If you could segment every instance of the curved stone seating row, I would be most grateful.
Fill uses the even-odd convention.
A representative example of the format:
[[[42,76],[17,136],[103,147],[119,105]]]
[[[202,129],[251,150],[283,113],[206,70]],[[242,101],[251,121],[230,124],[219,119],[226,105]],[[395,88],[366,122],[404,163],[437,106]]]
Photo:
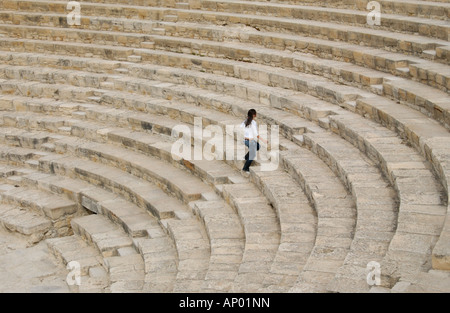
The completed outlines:
[[[437,19],[446,19],[449,15],[449,5],[447,1],[423,0],[424,1],[412,0],[405,1],[393,0],[381,0],[377,2],[381,3],[381,12],[399,15],[414,16]],[[319,1],[306,0],[301,2],[303,5],[311,4],[332,7],[356,9],[363,11],[367,11],[367,6],[370,0],[361,0],[353,1],[343,0]],[[296,1],[288,0],[277,0],[282,3],[287,2],[297,3]]]
[[[76,235],[75,235],[58,238],[47,239],[47,245],[52,253],[62,264],[66,265],[75,260],[80,264],[81,277],[81,283],[78,287],[77,285],[71,286],[71,291],[76,292],[101,293],[108,292],[109,281],[108,276],[102,264],[102,258],[98,250]]]
[[[18,233],[29,237],[31,242],[35,242],[43,238],[45,234],[49,232],[52,225],[51,221],[47,218],[43,217],[35,212],[29,212],[25,210],[21,207],[10,205],[2,204],[0,207],[0,225],[9,231]],[[2,185],[1,187],[3,188],[6,186]]]
[[[359,148],[381,166],[385,174],[396,189],[399,196],[400,204],[397,228],[386,259],[388,270],[382,269],[385,273],[391,270],[390,275],[393,280],[402,278],[404,280],[413,279],[419,270],[427,270],[431,268],[431,260],[430,256],[435,243],[441,234],[442,227],[445,219],[447,195],[443,192],[443,188],[430,170],[431,166],[423,161],[423,157],[418,154],[414,149],[402,144],[402,140],[382,127],[372,122],[352,116],[335,116],[331,118],[333,130],[340,134]]]
[[[144,277],[144,263],[142,258],[137,252],[133,246],[132,239],[121,229],[115,224],[104,216],[98,215],[89,215],[84,217],[73,219],[71,223],[74,233],[95,247],[100,253],[103,258],[103,261],[109,275],[110,290],[113,292],[126,290],[132,292],[142,290]]]
[[[137,137],[139,138],[136,133],[132,133],[134,134],[130,134],[127,139],[128,141],[128,146],[133,146],[131,143],[132,141],[136,141],[136,139],[134,139]],[[49,112],[54,110],[50,108],[46,109],[45,107],[50,107],[50,104],[46,103],[44,103],[40,105],[44,108],[40,110]],[[31,109],[36,109],[38,108],[37,104],[32,105],[31,103],[29,104],[28,104]],[[283,204],[279,202],[276,202],[280,200],[273,200],[272,203],[274,203],[280,206],[283,206]],[[76,108],[74,103],[74,110],[79,110],[78,106],[83,107],[83,104],[77,105]],[[93,116],[89,114],[87,114],[88,118],[95,120],[95,116]],[[292,224],[292,221],[291,222],[284,226],[285,227]],[[283,248],[285,251],[287,244],[285,244]],[[64,107],[67,109],[69,106],[66,104]],[[114,120],[114,118],[106,118],[109,120]],[[303,240],[304,240],[302,236],[298,239]],[[281,172],[277,174],[280,176],[282,176]],[[292,219],[292,215],[291,215],[287,218],[291,218]],[[23,103],[21,105],[25,106],[27,105]],[[88,106],[88,111],[89,109],[93,110],[93,108],[89,108]],[[221,211],[223,206],[224,205],[221,205]],[[108,114],[111,114],[111,112],[108,112]],[[123,132],[121,135],[125,135]],[[140,140],[138,139],[137,139],[138,142]],[[137,143],[135,146],[138,146]],[[281,225],[282,225],[283,228],[283,222]],[[18,104],[17,100],[16,103],[17,104]],[[43,124],[45,123],[41,123],[39,124]],[[78,123],[74,123],[75,125]],[[287,180],[286,178],[283,180]],[[295,192],[295,190],[292,191]],[[136,137],[134,138],[131,137]]]
[[[285,243],[284,245],[279,248],[285,250],[285,252],[281,252],[278,254],[283,255],[288,255],[290,250],[293,250],[291,254],[290,252],[291,258],[285,260],[286,264],[283,265],[290,265],[291,261],[294,265],[298,263],[302,259],[298,260],[296,257],[299,255],[294,254],[295,251],[299,249],[303,251],[304,250],[308,251],[308,249],[304,247],[297,246],[289,247],[289,243]],[[294,220],[294,216],[292,212],[289,216],[281,215],[279,216],[284,217],[282,223],[286,223],[289,218],[290,218],[290,224],[285,226],[287,226],[291,225],[291,227],[297,225],[302,225],[303,222],[297,218],[297,220]],[[305,241],[306,239],[306,235],[298,236],[301,232],[294,230],[294,232],[291,231],[289,234],[290,235],[289,239],[295,243],[297,236],[301,237],[298,239],[301,240]],[[272,200],[275,202],[276,201],[279,206],[283,205],[279,202],[286,199],[282,198],[277,198],[284,196],[282,195],[278,196],[274,196],[276,200]],[[314,232],[314,225],[312,225],[312,229],[310,225],[308,232],[309,231],[308,235],[314,237],[315,233]],[[25,126],[24,122],[26,118],[27,117],[23,115],[24,114],[17,116],[25,127],[29,127],[30,126]],[[299,194],[298,191],[292,185],[293,190],[289,193],[295,193],[298,198]],[[264,225],[264,229],[267,229],[271,224],[266,221],[265,220],[266,224],[261,224]],[[97,148],[105,152],[105,149],[100,146],[100,147]],[[39,125],[45,125],[45,123],[41,122],[36,123]],[[246,232],[246,240],[250,240],[248,235]],[[70,148],[68,147],[69,150],[76,150],[76,148]],[[233,236],[239,236],[239,232]],[[132,159],[136,160],[136,155]],[[19,140],[20,142],[24,142],[23,140]],[[243,204],[244,208],[247,204]],[[275,227],[278,223],[274,223]],[[289,282],[282,282],[287,284]],[[291,270],[295,273],[294,269]],[[12,117],[13,116],[8,117],[11,119]],[[294,201],[297,198],[293,198]],[[276,271],[276,265],[274,265]],[[292,204],[289,205],[292,207]],[[301,216],[305,216],[307,215],[303,215]],[[280,264],[278,264],[279,268]],[[97,143],[96,148],[98,145]],[[295,209],[294,212],[296,212]],[[277,229],[276,226],[275,229]],[[275,282],[272,283],[275,284]],[[287,207],[286,210],[288,209]]]
[[[448,2],[444,1],[425,0],[424,1],[412,0],[405,1],[391,0],[380,0],[381,7],[381,11],[385,13],[400,15],[415,16],[437,19],[445,19],[448,15]],[[342,0],[320,1],[304,0],[300,2],[295,0],[278,0],[276,1],[271,1],[271,3],[289,4],[298,5],[300,4],[304,6],[311,5],[332,8],[339,8],[354,9],[362,11],[367,11],[367,5],[371,0],[359,0],[355,1],[349,0]],[[144,0],[137,0],[132,3],[139,6],[172,7],[187,9],[197,9],[201,8],[201,1],[195,0],[191,0],[182,2],[178,1]],[[114,4],[128,4],[128,2],[124,0],[96,0],[94,2]],[[255,1],[260,2],[260,0],[245,0],[248,2]]]
[[[276,210],[277,215],[280,221],[281,233],[280,244],[274,261],[264,280],[265,289],[274,292],[286,292],[291,289],[305,265],[314,247],[316,239],[316,231],[318,223],[315,211],[311,207],[307,198],[295,180],[287,173],[281,169],[269,172],[259,171],[252,168],[252,173],[251,178],[262,191],[272,204]]]
[[[241,220],[230,206],[222,201],[200,201],[193,204],[193,208],[194,212],[203,223],[211,241],[211,253],[216,256],[211,258],[210,264],[206,278],[201,290],[204,292],[226,292],[231,290],[239,270],[240,263],[242,259],[245,246],[245,234],[242,227]]]
[[[391,110],[393,112],[407,112],[409,113],[405,114],[406,118],[412,118],[416,119],[421,118],[421,114],[417,113],[416,115],[411,109],[404,107],[400,107],[398,106],[394,108],[391,106],[392,102],[388,101],[383,101],[385,102],[378,102],[379,106],[386,107],[386,108],[387,110]],[[356,105],[357,105],[358,110],[364,109],[365,110],[364,114],[368,112],[365,108],[360,108],[363,104],[365,105],[368,101],[368,99],[366,100],[367,99],[361,100],[362,99],[358,100]],[[370,99],[370,103],[374,103],[378,101]],[[287,107],[285,108],[292,109],[291,107]],[[307,112],[307,110],[303,110],[303,112]],[[338,112],[335,110],[333,110],[333,112]],[[307,114],[303,113],[304,115],[308,116]],[[332,111],[329,108],[328,111]],[[388,109],[387,106],[389,105],[390,105]],[[254,96],[253,99],[255,99]]]
[[[7,230],[21,234],[25,236],[31,244],[37,243],[46,238],[66,235],[71,232],[69,228],[70,224],[69,220],[75,216],[81,214],[80,210],[68,199],[49,192],[41,191],[35,189],[22,186],[23,175],[28,175],[31,170],[3,165],[0,168],[0,181],[2,181],[0,195],[2,204],[0,207],[0,224]]]
[[[384,83],[384,90],[398,101],[406,101],[408,105],[411,105],[427,112],[447,125],[449,123],[445,121],[446,117],[442,112],[446,107],[445,95],[441,95],[439,92],[428,90],[423,91],[420,86],[413,86],[418,90],[422,90],[422,96],[414,96],[413,88],[408,86],[400,81],[394,80]],[[343,91],[341,86],[338,90],[334,89],[332,85],[321,83],[320,79],[316,88],[309,90],[314,94],[325,94],[321,97],[329,97],[330,93],[341,102],[349,101],[361,94],[367,98],[373,97],[369,94],[366,94],[356,89],[347,88],[348,92],[348,96],[340,95]],[[261,77],[263,84],[267,79],[262,80],[268,74],[270,83],[284,88],[289,81],[280,74],[277,75],[270,73],[274,71],[259,65],[258,69],[261,68],[261,74],[255,69],[251,70],[257,75],[251,77]],[[302,80],[300,76],[294,78],[288,77],[292,80],[298,80],[297,88],[303,91],[305,84],[310,85],[317,81],[317,78],[306,76]],[[248,74],[247,66],[241,65],[242,69],[238,72],[231,68],[239,78],[248,78]],[[223,64],[230,68],[230,61],[218,62],[218,64]],[[202,65],[206,66],[210,63],[203,62]],[[393,102],[392,106],[399,106]],[[288,84],[293,85],[292,81]],[[214,67],[215,71],[218,68]],[[168,63],[166,60],[164,63]]]
[[[161,239],[167,238],[157,221],[140,208],[123,199],[105,190],[93,186],[78,180],[32,171],[20,176],[20,183],[26,186],[31,186],[46,191],[50,190],[59,194],[64,194],[84,207],[98,215],[72,220],[77,238],[66,239],[72,243],[67,247],[65,237],[48,240],[49,245],[66,264],[72,261],[78,261],[81,265],[82,274],[90,276],[86,283],[82,277],[81,292],[90,287],[89,281],[93,280],[94,285],[101,283],[102,289],[114,292],[136,291],[138,290],[155,291],[143,285],[144,275],[136,268],[137,272],[129,276],[121,274],[123,265],[128,263],[130,257],[137,264],[143,263],[136,254],[136,250],[144,243],[146,244],[146,252],[150,253],[151,243],[154,238]],[[80,239],[81,234],[86,236],[89,240],[94,241],[97,247],[97,253],[93,253],[91,246],[87,247]],[[98,266],[104,266],[109,275],[106,282],[102,279],[97,283],[98,278],[104,278]],[[157,257],[143,254],[145,261],[153,263]],[[80,248],[81,256],[73,253],[74,249],[73,244]],[[153,277],[155,271],[146,270],[146,274]],[[160,266],[159,270],[164,271],[167,266]],[[165,248],[175,250],[170,244]],[[98,228],[102,223],[106,225],[102,229]],[[113,232],[105,235],[106,230]],[[87,256],[81,252],[86,250]],[[134,279],[139,276],[138,283]],[[131,245],[138,246],[131,249]],[[101,252],[104,257],[99,257]],[[173,276],[175,280],[176,271]],[[175,262],[175,257],[171,261]],[[128,273],[131,269],[126,269]],[[84,286],[88,282],[88,287]]]
[[[81,164],[86,165],[90,161],[83,161],[76,159],[72,159],[62,156],[53,156],[50,154],[47,156],[59,159],[58,161],[54,160],[54,164],[50,159],[44,160],[41,158],[39,162],[47,163],[52,162],[52,166],[50,172],[59,172],[57,173],[71,176],[70,173],[74,173],[74,168],[70,169],[70,167],[77,167],[73,164]],[[166,222],[169,234],[175,239],[176,235],[178,240],[182,239],[184,235],[189,236],[194,234],[199,230],[194,229],[189,232],[183,229],[183,225],[179,226],[176,222],[176,220]],[[189,282],[188,272],[196,267],[194,262],[188,269],[179,267],[177,273],[178,279],[175,283],[175,288],[178,285],[183,285],[185,289],[190,285]],[[136,291],[136,284],[132,282],[130,286],[128,286],[126,281],[117,281],[121,285],[116,287],[123,291],[127,290]],[[184,254],[187,248],[181,243],[179,243],[177,254],[181,262],[186,255]],[[3,151],[2,158],[8,160],[10,154],[14,154],[9,147],[6,151]],[[78,178],[80,178],[91,183],[96,183],[93,181],[89,181],[89,178],[82,175],[78,175]],[[205,244],[207,243],[197,240],[197,244],[201,243]],[[92,166],[97,169],[101,166],[97,165]],[[40,166],[45,172],[49,171]],[[142,289],[143,282],[139,285]],[[111,201],[111,197],[107,200]],[[56,164],[58,164],[58,169],[56,165]],[[112,171],[106,171],[109,173]],[[200,261],[197,263],[201,263],[201,259]],[[150,230],[151,233],[154,232]],[[126,214],[126,212],[122,214]]]
[[[403,53],[422,55],[423,51],[434,50],[436,46],[448,46],[446,41],[424,37],[422,39],[413,35],[403,34],[401,40],[388,31],[378,30],[354,26],[331,24],[323,22],[296,19],[296,20],[262,16],[199,10],[187,10],[141,7],[126,5],[115,5],[113,9],[109,4],[83,3],[83,15],[121,17],[160,20],[166,15],[176,15],[178,21],[202,22],[206,20],[221,25],[225,23],[230,24],[238,22],[245,25],[250,25],[261,30],[273,30],[310,36],[323,38],[340,41],[358,43],[362,42],[369,46],[383,48]],[[3,2],[3,9],[11,10],[66,13],[66,3],[60,2],[31,1],[27,0],[15,1],[9,0]]]
[[[283,229],[283,224],[286,229],[293,228],[293,225],[297,225],[297,227],[301,227],[301,226],[309,228],[309,232],[310,240],[314,240],[314,223],[310,226],[304,225],[302,220],[295,221],[293,214],[287,215],[284,211],[288,209],[284,203],[285,200],[282,195],[278,195],[275,190],[271,189],[271,202],[274,203],[279,212],[279,218],[283,220],[281,223]],[[25,127],[31,127],[28,125],[45,125],[44,127],[52,129],[57,130],[59,126],[64,124],[58,124],[58,120],[54,119],[50,122],[45,122],[41,119],[37,121],[33,119],[30,115],[26,116],[20,114],[15,116],[20,119],[20,123]],[[124,131],[120,134],[114,134],[118,137],[126,136],[124,141],[127,140],[129,146],[138,146],[138,144],[134,144],[134,142],[139,141],[139,136],[135,132],[128,135],[127,136]],[[292,187],[296,185],[291,182],[287,184],[293,188],[290,192],[291,194],[295,195],[301,199],[302,199],[304,210],[308,211],[308,206],[304,197],[303,198],[297,189]],[[280,255],[289,255],[288,251],[289,243],[290,242],[286,242],[279,247],[284,250],[279,252]],[[291,258],[294,265],[302,260],[298,254],[291,253],[292,257]],[[289,182],[287,175],[280,172],[277,173],[279,180],[282,176],[284,181]],[[301,207],[296,211],[303,217],[307,216],[306,212],[302,214]],[[308,234],[305,236],[299,236],[297,240],[302,240],[302,244],[306,239]],[[296,240],[291,233],[287,240],[291,242]],[[303,250],[308,251],[307,247],[294,247],[294,248]],[[82,135],[86,134],[86,131],[77,131],[78,135]],[[88,114],[87,115],[89,118],[95,120],[95,116]],[[4,115],[4,117],[8,119],[13,119],[13,116]],[[29,116],[30,121],[24,124],[25,120]],[[37,109],[37,105],[33,105],[32,108]],[[44,106],[49,107],[49,104],[41,104]],[[52,110],[43,108],[42,110],[45,111]],[[293,268],[291,273],[295,273],[295,268]],[[286,237],[290,233],[286,230]],[[269,190],[271,186],[266,184],[266,185]],[[57,124],[56,126],[52,126],[53,122]],[[78,110],[78,108],[74,105],[74,109]],[[66,109],[70,106],[66,105],[65,107]],[[92,133],[97,133],[95,129]],[[148,137],[146,142],[150,142]],[[289,202],[288,206],[293,206]],[[110,118],[109,120],[114,120],[114,118]],[[108,116],[112,113],[108,112]],[[102,141],[98,137],[97,140]],[[295,202],[299,202],[295,198]],[[93,109],[88,107],[88,110]],[[121,115],[122,119],[125,116]],[[21,103],[25,106],[27,104]],[[76,125],[78,123],[72,123]],[[145,143],[141,143],[141,147],[142,145]],[[309,212],[310,215],[313,212]],[[307,257],[307,254],[303,258]],[[282,231],[283,235],[285,232]],[[78,106],[83,106],[82,104]],[[309,219],[307,222],[309,223]],[[298,236],[298,232],[296,235]],[[276,187],[279,188],[280,186]],[[81,112],[77,111],[79,113]]]
[[[319,156],[330,166],[333,171],[339,175],[355,198],[357,210],[357,219],[354,237],[348,254],[346,254],[344,263],[329,286],[330,290],[338,292],[354,292],[369,291],[370,286],[366,282],[366,267],[371,261],[381,262],[385,256],[390,242],[395,233],[397,221],[397,194],[382,177],[378,170],[365,156],[354,151],[352,145],[343,139],[339,140],[328,134],[305,134],[305,143],[313,152]],[[352,219],[348,219],[349,224]]]
[[[345,251],[349,252],[355,231],[356,217],[355,203],[343,184],[330,168],[313,153],[306,149],[302,149],[292,144],[282,142],[282,146],[290,148],[281,152],[281,158],[284,166],[296,181],[300,184],[317,211],[318,219],[318,229],[314,249],[291,291],[296,292],[327,292],[329,285],[344,262],[346,254],[342,253],[338,254],[334,251]],[[347,221],[354,220],[353,226]]]
[[[70,220],[75,217],[81,214],[80,210],[76,203],[62,196],[56,195],[52,193],[19,186],[17,183],[20,179],[20,176],[12,176],[12,184],[2,184],[0,190],[1,204],[1,215],[0,220],[4,227],[11,231],[17,232],[27,236],[31,243],[36,243],[46,238],[50,238],[58,236],[63,236],[71,234],[70,225]]]
[[[187,220],[171,221],[168,226],[169,230],[174,238],[177,245],[178,258],[180,259],[178,278],[181,281],[186,281],[190,278],[189,284],[192,284],[192,281],[196,282],[194,290],[198,290],[201,286],[207,269],[209,259],[205,257],[205,253],[209,253],[197,245],[201,243],[198,232],[198,228]],[[273,235],[276,237],[278,234],[277,223],[273,212],[270,206],[265,205],[266,214],[269,209],[273,215],[273,220],[266,220],[267,224],[261,224],[251,225],[252,221],[248,221],[252,227],[262,226],[265,231],[272,223],[275,228]],[[247,233],[253,231],[251,228],[246,232],[246,244],[253,245],[253,252],[257,252],[262,249],[254,244],[258,242],[258,237],[252,237]],[[175,287],[174,291],[188,290],[189,285],[181,283]],[[247,290],[248,286],[248,282],[245,278],[239,281],[240,286],[243,290]],[[220,260],[220,255],[216,258],[222,262],[230,258],[226,255],[222,256],[225,260]],[[267,201],[261,195],[259,201]],[[177,227],[176,233],[173,231],[172,226]],[[262,208],[258,207],[255,212],[259,212]],[[244,209],[248,205],[244,203],[243,205]],[[235,198],[233,192],[231,197]],[[64,167],[60,162],[59,166]],[[265,260],[270,263],[271,260]],[[278,245],[274,244],[275,248]],[[41,158],[41,162],[44,162]]]
[[[25,116],[21,116],[20,119],[21,117],[22,123],[24,121],[23,117]],[[38,123],[43,125],[46,123]],[[47,124],[50,125],[50,123]]]
[[[246,238],[245,239],[245,247],[243,256],[239,266],[238,274],[235,278],[231,292],[257,292],[263,289],[265,285],[266,276],[274,263],[280,244],[280,226],[275,222],[277,219],[276,214],[265,197],[261,195],[256,187],[248,184],[233,184],[223,186],[223,196],[239,215],[242,221]]]
[[[201,10],[233,13],[238,12],[244,14],[253,14],[257,15],[300,19],[327,22],[331,23],[367,26],[367,18],[368,10],[361,11],[357,10],[310,6],[290,4],[248,1],[200,0]],[[376,29],[381,29],[400,32],[415,33],[425,36],[435,37],[444,40],[448,40],[449,29],[447,21],[421,18],[409,16],[407,20],[403,16],[393,15],[385,12],[381,21],[381,26]]]
[[[407,56],[366,47],[357,46],[347,43],[336,43],[321,39],[281,33],[266,32],[262,33],[252,29],[242,29],[238,27],[227,27],[190,23],[154,22],[143,20],[135,20],[133,30],[126,26],[129,21],[122,19],[114,19],[98,17],[86,17],[86,21],[82,25],[83,29],[66,29],[61,33],[61,20],[65,21],[62,15],[30,13],[21,13],[29,17],[24,21],[13,22],[31,26],[15,25],[1,25],[9,36],[15,33],[23,38],[52,38],[59,40],[73,41],[77,38],[86,42],[101,42],[108,44],[122,46],[128,44],[136,46],[141,43],[142,48],[153,49],[154,43],[143,41],[152,38],[144,35],[169,35],[177,37],[191,37],[222,42],[227,39],[235,42],[226,44],[231,49],[236,48],[237,42],[245,44],[254,44],[277,50],[299,51],[317,55],[323,58],[349,62],[401,76],[412,77],[423,82],[446,90],[448,87],[442,77],[448,77],[448,71],[439,64],[411,56]],[[424,49],[426,58],[445,58],[446,47],[442,46],[433,51]],[[15,12],[2,14],[2,22],[11,23],[13,18],[17,19],[19,15]],[[295,55],[297,67],[304,61],[310,59],[306,56]],[[41,24],[59,27],[42,27],[36,28],[36,19],[43,19]],[[234,53],[234,57],[249,58],[248,53],[240,52]],[[279,58],[271,56],[272,62],[279,62]]]

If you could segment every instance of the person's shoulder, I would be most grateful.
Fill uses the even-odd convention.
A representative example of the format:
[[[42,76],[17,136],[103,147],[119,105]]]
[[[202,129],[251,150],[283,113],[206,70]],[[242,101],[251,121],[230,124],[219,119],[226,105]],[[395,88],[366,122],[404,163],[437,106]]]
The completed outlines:
[[[257,123],[255,120],[254,120],[252,120],[252,125],[255,125],[256,127]]]

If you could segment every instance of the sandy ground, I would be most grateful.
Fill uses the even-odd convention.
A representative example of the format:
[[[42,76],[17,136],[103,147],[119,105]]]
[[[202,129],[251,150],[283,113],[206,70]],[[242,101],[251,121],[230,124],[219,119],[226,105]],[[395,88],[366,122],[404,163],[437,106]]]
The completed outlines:
[[[62,264],[58,264],[55,258],[51,255],[45,242],[41,242],[35,246],[27,247],[27,241],[3,229],[0,229],[0,293],[16,292],[37,293],[49,293],[54,292],[59,293],[70,292],[65,282],[66,276],[68,272]]]

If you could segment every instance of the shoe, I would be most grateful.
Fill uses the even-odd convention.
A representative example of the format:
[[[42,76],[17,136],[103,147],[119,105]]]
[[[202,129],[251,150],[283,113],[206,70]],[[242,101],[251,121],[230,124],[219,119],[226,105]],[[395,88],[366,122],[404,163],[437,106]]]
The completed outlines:
[[[242,170],[241,172],[244,177],[248,178],[250,176],[250,172],[248,171]]]

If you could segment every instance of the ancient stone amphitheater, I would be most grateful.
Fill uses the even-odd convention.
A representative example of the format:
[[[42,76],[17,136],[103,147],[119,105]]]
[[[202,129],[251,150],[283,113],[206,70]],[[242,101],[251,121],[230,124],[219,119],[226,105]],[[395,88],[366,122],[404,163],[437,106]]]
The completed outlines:
[[[70,25],[68,1],[40,0],[2,0],[0,16],[0,160],[1,184],[0,291],[141,292],[450,292],[450,217],[447,205],[450,180],[450,87],[449,0],[381,0],[381,26],[368,23],[368,0],[301,0],[264,2],[237,0],[80,0],[81,22]],[[202,119],[203,127],[241,124],[249,108],[257,109],[259,123],[280,126],[280,158],[278,170],[266,172],[256,163],[249,178],[241,174],[242,161],[201,161],[179,160],[171,154],[173,128],[181,124],[193,130],[195,117]],[[67,264],[75,260],[81,265],[81,285],[66,284]],[[368,265],[380,264],[381,282],[368,283]]]

